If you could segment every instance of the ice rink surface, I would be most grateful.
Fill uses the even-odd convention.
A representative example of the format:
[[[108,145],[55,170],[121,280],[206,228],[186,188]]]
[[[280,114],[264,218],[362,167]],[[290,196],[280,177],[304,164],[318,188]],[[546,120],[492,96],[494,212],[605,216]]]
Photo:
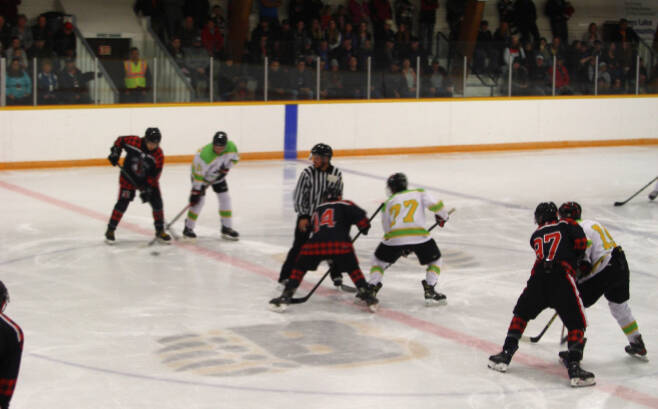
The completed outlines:
[[[345,196],[372,213],[385,197],[385,178],[394,171],[406,172],[412,187],[423,187],[456,210],[446,227],[432,232],[445,258],[437,289],[448,296],[448,306],[425,308],[420,282],[426,273],[413,256],[400,261],[386,272],[376,315],[353,303],[353,295],[338,293],[327,283],[305,304],[291,306],[283,315],[267,310],[268,299],[278,295],[275,278],[292,239],[294,217],[291,195],[305,161],[240,162],[227,179],[233,201],[234,227],[242,234],[239,242],[220,240],[216,198],[210,195],[197,224],[197,244],[147,245],[154,233],[149,206],[134,200],[118,229],[116,246],[103,244],[103,234],[118,191],[116,167],[1,172],[0,177],[1,212],[0,275],[12,295],[6,313],[22,326],[26,338],[21,372],[12,404],[13,409],[130,408],[384,408],[658,408],[658,270],[658,203],[647,200],[648,189],[623,207],[614,207],[657,175],[657,147],[629,147],[522,152],[355,158],[335,158],[334,163],[344,171]],[[566,373],[557,359],[561,325],[558,319],[538,344],[522,342],[506,375],[487,369],[487,356],[500,351],[516,300],[525,285],[535,255],[527,242],[534,229],[532,213],[538,201],[580,201],[584,217],[601,221],[625,251],[631,268],[631,307],[650,354],[648,363],[630,357],[623,351],[627,341],[602,299],[588,311],[587,345],[582,367],[595,373],[597,386],[578,389],[569,388]],[[167,220],[185,206],[189,193],[189,166],[166,164],[161,181]],[[365,273],[382,232],[378,218],[370,234],[354,243]],[[525,335],[537,335],[553,313],[550,309],[529,324]],[[326,269],[323,264],[317,272],[309,272],[297,295],[304,295]],[[173,227],[180,235],[182,218]]]

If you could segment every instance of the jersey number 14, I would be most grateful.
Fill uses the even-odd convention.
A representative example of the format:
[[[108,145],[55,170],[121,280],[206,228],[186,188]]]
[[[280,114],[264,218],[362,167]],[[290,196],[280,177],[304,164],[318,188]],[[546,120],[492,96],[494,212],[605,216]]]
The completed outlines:
[[[334,219],[334,209],[330,208],[323,211],[321,217],[318,217],[318,213],[314,213],[312,223],[313,221],[313,230],[316,234],[318,232],[321,226],[328,226],[329,228],[333,228],[335,224]]]

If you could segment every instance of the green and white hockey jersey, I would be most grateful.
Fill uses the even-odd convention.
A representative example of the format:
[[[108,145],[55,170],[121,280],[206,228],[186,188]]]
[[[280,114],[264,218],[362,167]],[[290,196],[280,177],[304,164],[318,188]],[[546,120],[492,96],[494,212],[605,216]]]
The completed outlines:
[[[205,185],[211,185],[219,182],[224,178],[226,174],[239,160],[239,155],[235,143],[229,140],[223,152],[218,155],[214,151],[212,142],[200,149],[195,155],[192,166],[192,177],[193,189],[200,189]]]
[[[429,209],[433,213],[438,215],[447,220],[449,216],[442,201],[438,201],[430,194],[423,189],[413,189],[395,193],[386,201],[382,210],[382,221],[384,232],[385,233],[383,243],[389,245],[398,245],[419,244],[430,240],[431,238],[426,228],[425,209]]]

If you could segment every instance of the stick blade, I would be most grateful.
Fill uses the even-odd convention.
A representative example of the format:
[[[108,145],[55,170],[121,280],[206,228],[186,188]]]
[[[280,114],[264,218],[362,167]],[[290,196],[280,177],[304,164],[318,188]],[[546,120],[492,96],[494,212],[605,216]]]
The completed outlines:
[[[614,202],[614,206],[619,207],[617,206],[621,206],[625,204],[625,202]]]

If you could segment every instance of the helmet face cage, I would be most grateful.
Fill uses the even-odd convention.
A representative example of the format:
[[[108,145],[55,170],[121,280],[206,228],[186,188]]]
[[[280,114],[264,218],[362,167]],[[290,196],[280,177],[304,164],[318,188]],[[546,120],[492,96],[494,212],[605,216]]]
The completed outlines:
[[[160,130],[156,127],[150,127],[146,129],[145,136],[146,141],[154,143],[160,143],[161,139],[161,135]]]
[[[561,218],[568,218],[576,220],[581,219],[582,209],[580,205],[576,202],[570,201],[572,202],[566,202],[561,205],[559,209],[559,214]]]
[[[534,216],[535,216],[535,222],[540,225],[549,222],[558,220],[558,210],[556,205],[552,202],[541,202],[536,208]]]
[[[217,131],[213,137],[213,145],[216,146],[226,146],[228,140],[227,135],[226,133],[222,131]]]

